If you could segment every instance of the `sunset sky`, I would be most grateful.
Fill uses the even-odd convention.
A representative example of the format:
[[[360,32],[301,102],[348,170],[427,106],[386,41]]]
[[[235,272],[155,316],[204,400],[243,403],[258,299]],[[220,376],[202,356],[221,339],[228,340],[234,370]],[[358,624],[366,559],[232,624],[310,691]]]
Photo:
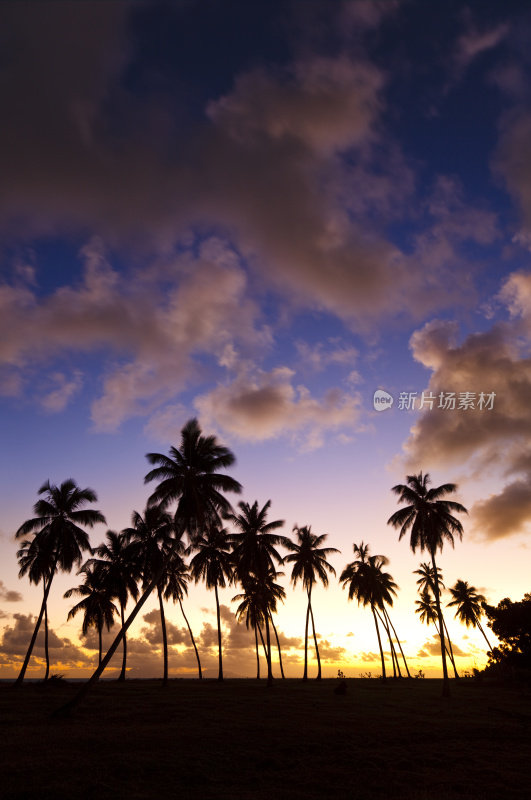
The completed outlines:
[[[440,674],[437,639],[415,614],[415,568],[427,559],[385,523],[398,506],[390,488],[413,472],[429,471],[434,483],[457,482],[457,499],[468,508],[463,540],[438,557],[447,587],[466,579],[496,605],[505,596],[518,601],[529,589],[531,498],[531,13],[528,2],[421,0],[184,0],[171,2],[6,2],[0,5],[0,382],[2,467],[0,535],[0,678],[16,676],[40,605],[43,588],[18,579],[14,531],[30,516],[41,484],[72,479],[95,490],[108,523],[91,531],[92,544],[129,525],[133,508],[141,512],[153,487],[144,485],[148,452],[167,452],[191,416],[233,450],[238,462],[231,472],[244,486],[242,500],[272,501],[271,518],[328,534],[327,544],[342,551],[330,558],[339,575],[362,540],[391,560],[388,568],[400,588],[391,614],[413,671]],[[325,676],[381,671],[371,611],[356,606],[333,578],[329,589],[316,588],[313,600]],[[82,580],[74,573],[55,578],[49,600],[53,671],[85,676],[96,663],[96,636],[80,638],[81,619],[65,621],[72,602],[62,595]],[[129,676],[161,675],[160,626],[155,596],[131,630]],[[288,595],[277,616],[290,676],[301,675],[306,596],[301,587],[290,588],[288,572],[282,580]],[[234,586],[222,592],[226,676],[254,675],[254,636],[234,620]],[[209,676],[217,675],[215,596],[198,585],[185,603]],[[170,607],[170,676],[193,674],[195,660],[178,607]],[[462,670],[485,664],[482,634],[458,624],[449,608],[446,617]],[[377,388],[393,395],[393,407],[375,412],[372,396]],[[41,677],[43,649],[40,645],[27,676]]]

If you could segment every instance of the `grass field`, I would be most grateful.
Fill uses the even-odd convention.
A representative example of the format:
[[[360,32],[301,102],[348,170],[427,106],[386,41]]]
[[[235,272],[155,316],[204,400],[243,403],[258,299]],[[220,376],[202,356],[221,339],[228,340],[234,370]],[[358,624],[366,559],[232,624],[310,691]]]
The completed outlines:
[[[276,681],[271,689],[254,680],[202,681],[174,680],[165,689],[158,681],[101,682],[69,720],[52,720],[49,714],[76,691],[76,684],[56,685],[28,684],[18,689],[9,684],[0,686],[2,758],[1,799],[75,800],[81,798],[180,798],[277,800],[314,798],[440,800],[501,800],[531,797],[531,696],[523,690],[475,683],[471,681],[452,682],[452,698],[443,700],[440,681],[418,680],[382,684],[375,680],[350,679],[344,696],[333,693],[338,681]]]

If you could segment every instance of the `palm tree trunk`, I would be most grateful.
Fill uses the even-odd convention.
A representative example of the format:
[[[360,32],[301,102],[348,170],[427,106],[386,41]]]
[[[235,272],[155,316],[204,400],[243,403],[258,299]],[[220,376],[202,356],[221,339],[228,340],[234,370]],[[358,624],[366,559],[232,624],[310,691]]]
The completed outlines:
[[[258,630],[262,644],[266,661],[267,664],[267,657],[268,659],[266,645],[259,623],[258,626]]]
[[[309,622],[310,606],[310,602],[308,602],[306,617],[305,634],[305,641],[304,662],[304,666],[303,681],[307,681],[308,675],[308,630]]]
[[[397,635],[396,631],[392,622],[390,616],[384,607],[384,612],[389,624],[392,629],[399,647],[407,674],[408,678],[411,678],[406,659],[399,639]]]
[[[98,666],[101,666],[102,658],[102,630],[103,624],[101,620],[99,620],[98,625],[98,646],[99,644],[98,651]]]
[[[322,676],[321,671],[321,664],[320,657],[316,635],[315,625],[313,611],[311,604],[311,589],[310,591],[309,597],[310,609],[310,613],[312,622],[312,626],[314,642],[316,653],[318,665],[318,673],[316,677],[317,680],[321,680]]]
[[[202,679],[202,672],[200,659],[195,640],[188,620],[185,614],[181,598],[179,598],[179,602],[180,608],[187,626],[195,653],[198,666],[198,675],[199,679]]]
[[[217,584],[214,584],[215,594],[217,613],[218,635],[218,658],[219,662],[218,681],[223,681],[222,651],[221,627],[220,610],[219,600],[218,593]]]
[[[162,631],[163,647],[163,660],[164,666],[163,685],[166,685],[168,681],[168,649],[166,625],[162,593],[159,585],[157,585],[157,591],[159,603]]]
[[[282,679],[285,679],[285,674],[284,674],[281,650],[279,639],[276,627],[271,612],[269,612],[271,621],[276,639],[277,646],[279,658],[279,663],[281,674]]]
[[[459,679],[459,675],[456,668],[455,660],[451,641],[446,624],[443,616],[443,620],[446,637],[448,642],[450,659],[453,667],[455,679]]]
[[[491,646],[489,641],[479,621],[480,620],[476,620],[476,623],[483,635],[486,641],[490,651],[492,650],[492,646]]]
[[[41,623],[47,605],[47,601],[53,578],[55,571],[57,560],[56,558],[48,583],[45,589],[40,611],[24,661],[20,672],[15,682],[15,686],[21,685],[24,679],[25,675]]]
[[[401,676],[401,674],[397,656],[392,637],[391,631],[385,615],[385,613],[383,617],[380,613],[378,609],[376,609],[377,615],[385,631],[389,641],[393,670],[393,679],[396,679]],[[383,607],[381,611],[384,611]]]
[[[47,681],[49,677],[50,663],[49,654],[48,627],[48,623],[47,602],[45,605],[44,615],[45,635],[45,650],[46,668],[44,680]]]
[[[256,622],[254,626],[255,640],[256,657],[257,665],[257,679],[260,679],[260,662],[259,658],[258,641],[258,637],[257,626]]]
[[[123,653],[122,666],[118,681],[125,681],[126,670],[127,652],[127,639],[124,633],[123,640]],[[120,603],[120,609],[122,629],[123,629],[125,622],[124,611],[124,607],[123,603]]]
[[[386,676],[384,656],[383,651],[377,619],[374,607],[372,604],[371,607],[376,628],[377,635],[380,652],[381,657],[382,673],[382,681],[386,682]]]
[[[431,556],[434,578],[435,599],[439,623],[441,646],[441,652],[443,675],[443,687],[442,694],[445,698],[450,696],[450,690],[446,659],[446,646],[444,634],[444,624],[441,607],[440,598],[440,593],[438,576],[434,550],[431,551]]]
[[[273,685],[273,679],[271,659],[271,642],[270,638],[269,617],[267,611],[264,616],[265,618],[266,635],[267,651],[267,667],[268,671],[267,680],[267,686],[270,687]]]

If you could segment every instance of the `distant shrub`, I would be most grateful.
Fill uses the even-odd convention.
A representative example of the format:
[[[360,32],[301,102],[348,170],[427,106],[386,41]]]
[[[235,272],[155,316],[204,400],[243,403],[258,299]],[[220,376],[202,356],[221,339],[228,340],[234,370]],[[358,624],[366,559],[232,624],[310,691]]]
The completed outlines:
[[[425,675],[421,668],[420,668],[414,676],[415,679],[425,679]]]

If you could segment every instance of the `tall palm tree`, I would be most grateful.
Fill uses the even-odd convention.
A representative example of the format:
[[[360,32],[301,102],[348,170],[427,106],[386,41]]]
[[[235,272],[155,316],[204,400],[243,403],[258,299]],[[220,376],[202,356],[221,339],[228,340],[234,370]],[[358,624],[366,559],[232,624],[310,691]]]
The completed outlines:
[[[435,574],[432,565],[425,562],[420,564],[419,569],[413,572],[421,577],[416,582],[419,587],[419,592],[433,593],[435,597]],[[459,675],[457,669],[454,656],[452,643],[449,634],[445,619],[441,608],[441,613],[444,631],[447,643],[446,651],[452,664],[455,678],[459,680]],[[441,569],[437,566],[437,577],[440,590],[446,588],[444,583]],[[435,625],[437,632],[440,638],[439,629],[437,623]]]
[[[386,603],[392,606],[393,600],[392,595],[396,595],[396,584],[389,573],[383,572],[382,567],[388,563],[387,557],[379,555],[368,556],[368,547],[362,541],[361,545],[353,544],[353,550],[358,559],[348,564],[340,575],[340,581],[344,588],[348,588],[348,594],[349,600],[355,598],[365,606],[370,605],[375,625],[380,652],[382,669],[382,680],[386,681],[386,674],[384,654],[379,630],[377,608],[384,609]],[[387,629],[392,649],[392,639],[389,628]],[[387,627],[380,616],[384,629]]]
[[[34,505],[35,517],[24,522],[17,531],[15,535],[17,539],[34,533],[35,547],[48,554],[50,560],[47,578],[45,585],[42,604],[23,664],[15,685],[20,685],[24,678],[35,642],[47,605],[48,598],[54,575],[59,569],[66,572],[70,571],[73,566],[81,564],[83,551],[90,550],[89,536],[83,527],[92,527],[98,523],[106,523],[102,512],[82,507],[97,500],[97,494],[90,488],[80,489],[73,479],[67,479],[59,487],[47,481],[40,487],[38,494],[43,496]]]
[[[168,683],[168,646],[163,597],[163,591],[166,579],[167,552],[182,545],[181,541],[174,542],[174,528],[172,518],[157,506],[147,506],[143,516],[135,510],[132,515],[132,527],[124,529],[123,533],[127,540],[130,556],[141,577],[143,590],[151,584],[154,575],[160,576],[155,586],[158,598],[161,623],[163,646],[163,685]]]
[[[218,661],[219,665],[218,676],[219,681],[223,681],[222,646],[220,609],[218,587],[224,588],[227,583],[231,583],[233,579],[233,565],[231,555],[230,539],[227,529],[212,525],[206,534],[196,539],[194,545],[196,552],[190,563],[190,571],[195,581],[204,580],[207,587],[215,591],[218,633]]]
[[[31,583],[38,584],[42,579],[43,583],[43,595],[46,594],[47,583],[51,577],[51,566],[53,562],[53,553],[43,545],[47,543],[39,541],[39,537],[35,536],[32,540],[25,540],[21,543],[21,547],[17,552],[17,558],[20,566],[19,577],[20,578],[27,574]],[[46,666],[44,680],[48,680],[50,665],[48,639],[48,623],[47,602],[44,605],[44,634],[45,657]]]
[[[165,579],[164,599],[179,603],[180,609],[188,629],[192,645],[194,649],[198,667],[198,677],[202,680],[202,672],[200,659],[194,636],[189,622],[185,613],[182,600],[188,592],[188,583],[190,579],[190,575],[189,568],[182,557],[179,552],[175,552],[169,558],[166,566],[165,575]]]
[[[67,620],[71,619],[81,610],[84,614],[81,634],[86,635],[90,627],[94,627],[98,633],[98,662],[100,666],[102,659],[102,633],[104,625],[109,632],[114,623],[114,615],[120,613],[112,601],[111,596],[106,580],[105,571],[95,564],[83,566],[78,574],[84,574],[84,581],[81,585],[72,588],[65,592],[64,597],[68,598],[75,594],[84,598],[69,610]]]
[[[305,655],[303,679],[306,682],[308,675],[308,632],[309,620],[311,616],[315,649],[318,663],[318,670],[317,679],[321,679],[321,665],[312,606],[311,601],[312,589],[318,578],[326,588],[328,584],[328,572],[335,575],[335,570],[325,558],[331,553],[340,551],[335,548],[321,547],[328,534],[317,535],[312,533],[310,526],[300,526],[294,525],[293,530],[297,537],[297,543],[287,538],[283,544],[290,552],[282,561],[293,564],[291,579],[294,587],[300,579],[307,593],[308,601],[305,629]]]
[[[150,498],[150,505],[162,504],[164,510],[176,501],[174,547],[177,552],[182,535],[186,532],[190,538],[197,536],[198,532],[206,529],[206,524],[214,518],[218,519],[222,513],[231,513],[232,507],[222,493],[229,491],[240,493],[242,486],[234,479],[218,470],[233,466],[235,458],[229,449],[219,444],[214,436],[203,436],[196,419],[186,423],[181,432],[181,442],[179,448],[171,447],[169,457],[152,453],[147,456],[150,463],[161,465],[147,474],[144,481],[161,480],[160,484]],[[79,690],[73,699],[57,710],[56,716],[61,717],[68,715],[78,704],[95,682],[112,657],[127,630],[133,622],[163,574],[165,567],[164,562],[143,592],[119,633],[111,645],[101,664],[91,677]],[[172,550],[166,556],[171,557]]]
[[[430,554],[434,576],[434,593],[439,623],[441,642],[441,653],[443,673],[443,696],[449,696],[450,692],[446,660],[446,651],[437,568],[435,557],[437,549],[442,550],[445,540],[454,545],[454,536],[462,537],[463,530],[461,522],[451,512],[467,513],[467,509],[461,504],[442,498],[456,491],[457,486],[451,482],[435,488],[428,488],[431,481],[428,473],[407,476],[407,483],[395,485],[392,490],[398,497],[398,501],[407,505],[389,517],[388,524],[400,529],[399,540],[410,530],[410,545],[413,552],[420,546],[421,551],[427,550]]]
[[[468,582],[458,579],[455,584],[450,590],[453,600],[447,604],[450,607],[457,606],[457,610],[455,616],[468,627],[478,627],[482,633],[486,641],[490,652],[492,648],[480,622],[480,618],[483,612],[482,603],[486,602],[485,596],[477,592],[476,587],[468,585]]]
[[[111,597],[119,601],[121,624],[123,628],[125,621],[125,609],[130,595],[136,602],[138,595],[138,587],[137,582],[140,576],[140,572],[135,562],[134,553],[127,535],[123,531],[118,533],[109,529],[106,534],[106,542],[95,548],[94,553],[99,558],[89,559],[88,564],[96,564],[100,570]],[[125,681],[127,657],[127,638],[124,634],[123,641],[123,654],[121,671],[118,678],[119,681]]]
[[[272,500],[268,500],[261,510],[256,500],[251,507],[247,502],[239,502],[240,514],[228,514],[227,520],[235,526],[237,531],[232,533],[230,539],[232,545],[236,579],[243,585],[250,575],[254,575],[260,580],[267,581],[271,571],[275,572],[275,563],[282,563],[282,558],[276,549],[279,544],[286,545],[287,537],[272,533],[284,525],[284,520],[278,520],[267,522],[267,516]],[[279,663],[282,677],[284,678],[281,650],[277,632],[272,616],[269,614],[275,635],[279,654]]]

